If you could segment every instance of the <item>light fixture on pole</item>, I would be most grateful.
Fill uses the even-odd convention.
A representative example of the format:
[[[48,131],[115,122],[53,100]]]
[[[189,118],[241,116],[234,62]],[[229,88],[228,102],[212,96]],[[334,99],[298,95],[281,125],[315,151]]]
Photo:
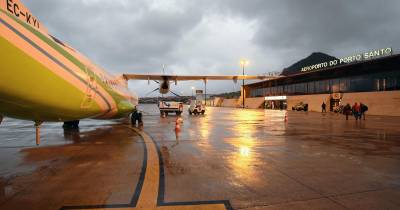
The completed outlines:
[[[245,92],[244,88],[245,82],[244,83],[245,69],[245,65],[246,67],[249,63],[249,61],[245,59],[242,59],[240,62],[240,63],[242,67],[243,73],[242,88],[242,108],[245,108]]]
[[[193,86],[191,87],[192,91],[192,100],[194,96],[194,94],[195,87],[193,87]]]

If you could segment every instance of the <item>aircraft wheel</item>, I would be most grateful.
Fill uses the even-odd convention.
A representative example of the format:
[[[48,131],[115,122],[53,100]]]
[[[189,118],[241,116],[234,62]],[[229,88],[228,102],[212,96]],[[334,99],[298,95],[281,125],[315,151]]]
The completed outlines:
[[[76,121],[70,121],[64,122],[63,128],[66,129],[78,129],[79,127],[79,125],[80,121],[78,120],[74,120]]]
[[[204,109],[201,113],[203,116],[205,113]]]

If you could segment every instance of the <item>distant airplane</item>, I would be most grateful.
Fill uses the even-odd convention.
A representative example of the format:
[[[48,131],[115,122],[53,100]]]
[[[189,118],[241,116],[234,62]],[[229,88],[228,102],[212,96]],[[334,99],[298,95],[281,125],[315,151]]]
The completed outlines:
[[[113,119],[126,117],[133,111],[138,103],[138,96],[129,91],[127,81],[131,79],[142,80],[155,80],[160,81],[160,93],[168,93],[170,89],[170,81],[193,80],[230,80],[253,79],[267,79],[267,76],[193,76],[125,74],[121,76],[113,76],[94,64],[87,58],[70,46],[51,35],[38,19],[18,0],[0,0],[0,124],[4,116],[33,121],[36,127],[36,143],[40,144],[40,127],[43,122],[64,122],[64,127],[77,127],[81,119],[89,118],[100,119]]]
[[[206,82],[209,80],[231,80],[235,82],[239,80],[259,80],[275,78],[276,77],[268,76],[246,76],[248,75],[240,76],[226,76],[228,75],[222,76],[192,76],[186,75],[188,76],[179,75],[181,76],[175,75],[161,75],[139,74],[123,74],[123,78],[125,78],[125,80],[145,80],[149,81],[153,80],[160,84],[160,87],[155,90],[159,90],[160,94],[166,94],[171,91],[170,90],[170,86],[171,82],[175,83],[177,85],[178,81],[204,80],[202,81]]]

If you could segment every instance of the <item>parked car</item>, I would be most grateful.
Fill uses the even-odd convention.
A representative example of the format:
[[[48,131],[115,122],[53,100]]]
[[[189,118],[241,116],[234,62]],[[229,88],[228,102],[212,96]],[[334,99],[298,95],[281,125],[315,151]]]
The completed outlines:
[[[295,105],[295,106],[292,107],[292,110],[299,111],[308,111],[308,104],[301,102],[300,103]]]
[[[189,105],[188,111],[189,115],[193,115],[192,114],[196,115],[200,114],[204,115],[206,110],[205,105],[203,105],[202,101],[192,100],[190,103],[190,107]]]
[[[344,114],[343,113],[344,106],[343,105],[339,105],[335,107],[334,106],[333,111],[336,113]]]

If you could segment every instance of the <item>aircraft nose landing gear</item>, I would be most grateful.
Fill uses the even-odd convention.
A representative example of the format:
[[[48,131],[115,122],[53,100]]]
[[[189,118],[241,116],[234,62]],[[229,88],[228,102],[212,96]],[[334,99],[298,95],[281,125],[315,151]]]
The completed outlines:
[[[81,121],[77,120],[76,121],[72,121],[64,122],[63,127],[65,129],[79,129],[79,122]]]
[[[143,126],[142,113],[135,111],[131,114],[131,124],[134,126],[136,126],[136,122],[138,122],[139,126]]]
[[[35,122],[36,132],[36,145],[39,146],[40,142],[40,130],[41,124],[44,122],[38,121]]]

